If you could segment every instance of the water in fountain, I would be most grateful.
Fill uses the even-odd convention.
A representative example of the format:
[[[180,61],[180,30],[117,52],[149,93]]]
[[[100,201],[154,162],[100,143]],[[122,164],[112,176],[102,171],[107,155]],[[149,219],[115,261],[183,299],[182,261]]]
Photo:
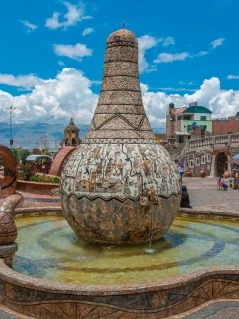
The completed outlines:
[[[150,210],[150,221],[149,238],[149,246],[143,250],[145,251],[144,252],[148,254],[152,254],[156,252],[156,249],[152,248],[153,236],[153,215],[154,211],[153,209],[153,205],[151,205]]]
[[[151,248],[156,249],[155,253],[146,253],[141,245],[124,245],[118,246],[100,245],[86,242],[76,236],[63,217],[51,216],[16,218],[18,229],[18,242],[19,248],[15,257],[14,270],[37,278],[68,283],[102,285],[107,281],[107,285],[114,285],[134,283],[143,283],[177,276],[206,267],[220,266],[236,266],[239,262],[239,254],[234,254],[238,241],[238,227],[237,223],[230,221],[205,220],[176,217],[172,226],[167,232],[162,239],[155,241],[155,223],[157,207],[153,207],[153,242]],[[148,232],[148,244],[150,249],[149,237]]]

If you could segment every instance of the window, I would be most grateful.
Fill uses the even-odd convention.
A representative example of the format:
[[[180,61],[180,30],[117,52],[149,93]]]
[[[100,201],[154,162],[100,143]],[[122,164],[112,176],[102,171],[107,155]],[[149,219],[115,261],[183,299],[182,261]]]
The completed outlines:
[[[211,154],[207,154],[207,162],[211,162]]]
[[[205,116],[201,116],[200,119],[202,121],[206,121],[207,119],[207,117]]]
[[[205,156],[202,156],[201,159],[201,164],[205,164]]]
[[[198,158],[196,158],[196,166],[200,166],[200,159]]]
[[[200,125],[200,128],[205,131],[206,131],[207,126],[205,125]]]
[[[195,167],[194,166],[194,160],[192,159],[190,159],[189,166],[191,168]]]

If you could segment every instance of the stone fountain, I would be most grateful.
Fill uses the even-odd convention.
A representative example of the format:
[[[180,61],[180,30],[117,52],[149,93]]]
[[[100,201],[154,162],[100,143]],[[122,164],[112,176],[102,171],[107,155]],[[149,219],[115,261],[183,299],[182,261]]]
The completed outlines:
[[[33,318],[123,318],[167,318],[178,315],[184,317],[183,313],[190,311],[196,307],[201,307],[222,300],[238,300],[238,284],[239,280],[238,255],[234,253],[238,247],[238,213],[214,212],[193,212],[192,217],[178,217],[163,239],[153,244],[151,249],[156,248],[155,255],[145,255],[141,245],[127,246],[109,246],[109,244],[135,244],[155,241],[163,235],[171,225],[178,209],[181,189],[178,175],[176,169],[167,152],[156,142],[143,107],[138,76],[138,41],[132,32],[122,28],[108,37],[102,88],[98,104],[85,141],[79,147],[68,162],[63,172],[61,190],[62,210],[69,224],[81,238],[77,237],[64,219],[60,217],[61,207],[26,207],[14,209],[22,197],[16,194],[0,200],[0,301],[8,308]],[[14,167],[5,170],[4,190],[14,185],[16,178]],[[18,247],[15,241],[18,229],[19,249],[13,259],[12,258]],[[108,245],[95,245],[94,242]]]
[[[62,176],[62,183],[60,189],[63,213],[69,224],[81,239],[91,242],[105,244],[138,244],[159,239],[170,227],[174,219],[179,206],[181,189],[178,174],[175,166],[168,153],[161,145],[157,143],[144,109],[140,86],[138,70],[138,44],[136,36],[130,31],[124,28],[111,34],[107,39],[102,86],[98,103],[85,140],[79,147],[65,167]]]

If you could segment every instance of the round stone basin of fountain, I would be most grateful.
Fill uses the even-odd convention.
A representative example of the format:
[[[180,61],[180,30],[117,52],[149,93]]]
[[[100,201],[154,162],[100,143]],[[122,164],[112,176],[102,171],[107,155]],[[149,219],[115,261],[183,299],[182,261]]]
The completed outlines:
[[[130,246],[104,246],[96,245],[80,240],[62,217],[45,216],[43,217],[32,217],[20,218],[16,220],[19,233],[18,239],[19,249],[15,257],[13,269],[18,272],[37,278],[68,283],[85,284],[105,284],[110,285],[143,283],[180,275],[205,267],[222,266],[237,266],[239,262],[239,255],[234,252],[238,250],[239,236],[238,224],[228,221],[202,220],[177,217],[172,226],[162,239],[152,244],[153,254],[149,254],[145,252],[146,245]]]

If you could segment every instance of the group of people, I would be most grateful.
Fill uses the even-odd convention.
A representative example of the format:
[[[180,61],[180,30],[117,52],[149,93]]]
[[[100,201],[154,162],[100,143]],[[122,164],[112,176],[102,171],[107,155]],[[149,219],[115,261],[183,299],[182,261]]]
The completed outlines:
[[[231,187],[231,179],[229,178],[225,178],[223,174],[222,177],[219,178],[218,183],[218,189],[221,190],[228,191],[228,188]]]
[[[225,178],[224,174],[219,178],[218,183],[218,189],[221,190],[228,191],[228,188],[237,189],[238,189],[239,181],[239,170],[235,172],[233,172],[232,176],[226,177]]]

